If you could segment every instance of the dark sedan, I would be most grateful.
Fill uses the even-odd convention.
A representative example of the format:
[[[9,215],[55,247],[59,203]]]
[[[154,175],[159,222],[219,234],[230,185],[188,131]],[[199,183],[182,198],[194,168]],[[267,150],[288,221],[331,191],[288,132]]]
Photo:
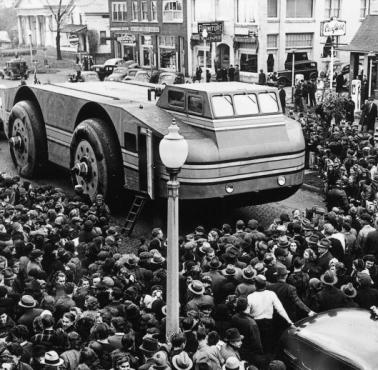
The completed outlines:
[[[296,328],[288,329],[281,338],[279,356],[285,362],[289,369],[318,370],[374,370],[378,369],[378,326],[377,315],[365,309],[351,308],[336,309],[320,313],[310,318],[304,319],[296,323]]]

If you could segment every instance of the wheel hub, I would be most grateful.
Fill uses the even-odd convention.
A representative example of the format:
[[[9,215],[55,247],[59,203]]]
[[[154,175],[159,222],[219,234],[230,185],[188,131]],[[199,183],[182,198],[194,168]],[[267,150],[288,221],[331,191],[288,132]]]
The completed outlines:
[[[71,170],[71,174],[72,173],[77,184],[82,185],[84,192],[88,194],[91,198],[94,197],[97,192],[99,179],[98,176],[98,170],[96,157],[93,149],[90,143],[86,140],[82,140],[78,145],[75,151],[74,156],[74,165]]]
[[[9,138],[9,143],[13,151],[16,160],[18,165],[22,166],[27,164],[29,151],[29,140],[27,128],[22,119],[20,118],[16,118],[13,125],[10,140]]]

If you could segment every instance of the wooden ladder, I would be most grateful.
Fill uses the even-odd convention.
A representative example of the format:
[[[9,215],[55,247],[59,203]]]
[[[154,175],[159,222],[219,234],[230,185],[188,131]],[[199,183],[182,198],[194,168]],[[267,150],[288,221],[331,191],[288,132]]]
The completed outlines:
[[[128,236],[130,236],[135,226],[137,219],[143,208],[147,200],[147,195],[139,194],[135,194],[133,202],[127,216],[123,230],[123,233]]]

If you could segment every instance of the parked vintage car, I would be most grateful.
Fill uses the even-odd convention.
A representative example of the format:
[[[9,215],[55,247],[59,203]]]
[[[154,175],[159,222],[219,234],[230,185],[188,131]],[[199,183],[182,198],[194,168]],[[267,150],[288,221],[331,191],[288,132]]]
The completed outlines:
[[[144,70],[133,68],[135,69],[129,69],[127,76],[122,80],[124,81],[128,81],[132,80],[142,82],[149,82],[150,80],[150,72],[146,70]]]
[[[281,338],[278,357],[282,359],[289,369],[308,370],[374,370],[378,369],[378,358],[377,354],[378,342],[378,327],[377,314],[368,310],[356,308],[346,308],[326,311],[309,318],[303,319],[296,323],[296,327],[288,329]]]
[[[100,65],[92,65],[91,70],[96,72],[102,82],[105,78],[113,73],[114,69],[120,66],[128,68],[132,68],[136,66],[137,64],[136,62],[132,60],[128,61],[125,62],[122,58],[113,58],[106,60],[104,64]]]
[[[29,71],[27,63],[23,60],[19,58],[15,58],[7,62],[5,67],[3,71],[4,71],[4,78],[11,79],[15,79],[22,78],[27,79],[29,75]]]
[[[159,78],[158,83],[163,85],[172,84],[182,84],[187,82],[183,73],[177,72],[162,72],[159,76]]]
[[[70,74],[69,77],[69,82],[83,82],[96,81],[100,81],[100,80],[97,73],[94,71],[82,71],[80,74],[79,78],[77,74],[77,73]]]

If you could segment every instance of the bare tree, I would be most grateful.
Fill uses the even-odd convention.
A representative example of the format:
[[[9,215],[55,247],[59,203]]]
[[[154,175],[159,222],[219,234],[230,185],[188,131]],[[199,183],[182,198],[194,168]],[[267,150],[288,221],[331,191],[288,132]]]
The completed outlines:
[[[45,2],[55,20],[56,26],[56,30],[54,30],[56,33],[56,44],[57,60],[61,60],[62,58],[60,46],[60,38],[61,30],[65,16],[71,11],[74,5],[74,0],[58,0],[58,3],[53,3],[49,0],[45,0]],[[53,31],[51,24],[50,26],[50,31]]]

